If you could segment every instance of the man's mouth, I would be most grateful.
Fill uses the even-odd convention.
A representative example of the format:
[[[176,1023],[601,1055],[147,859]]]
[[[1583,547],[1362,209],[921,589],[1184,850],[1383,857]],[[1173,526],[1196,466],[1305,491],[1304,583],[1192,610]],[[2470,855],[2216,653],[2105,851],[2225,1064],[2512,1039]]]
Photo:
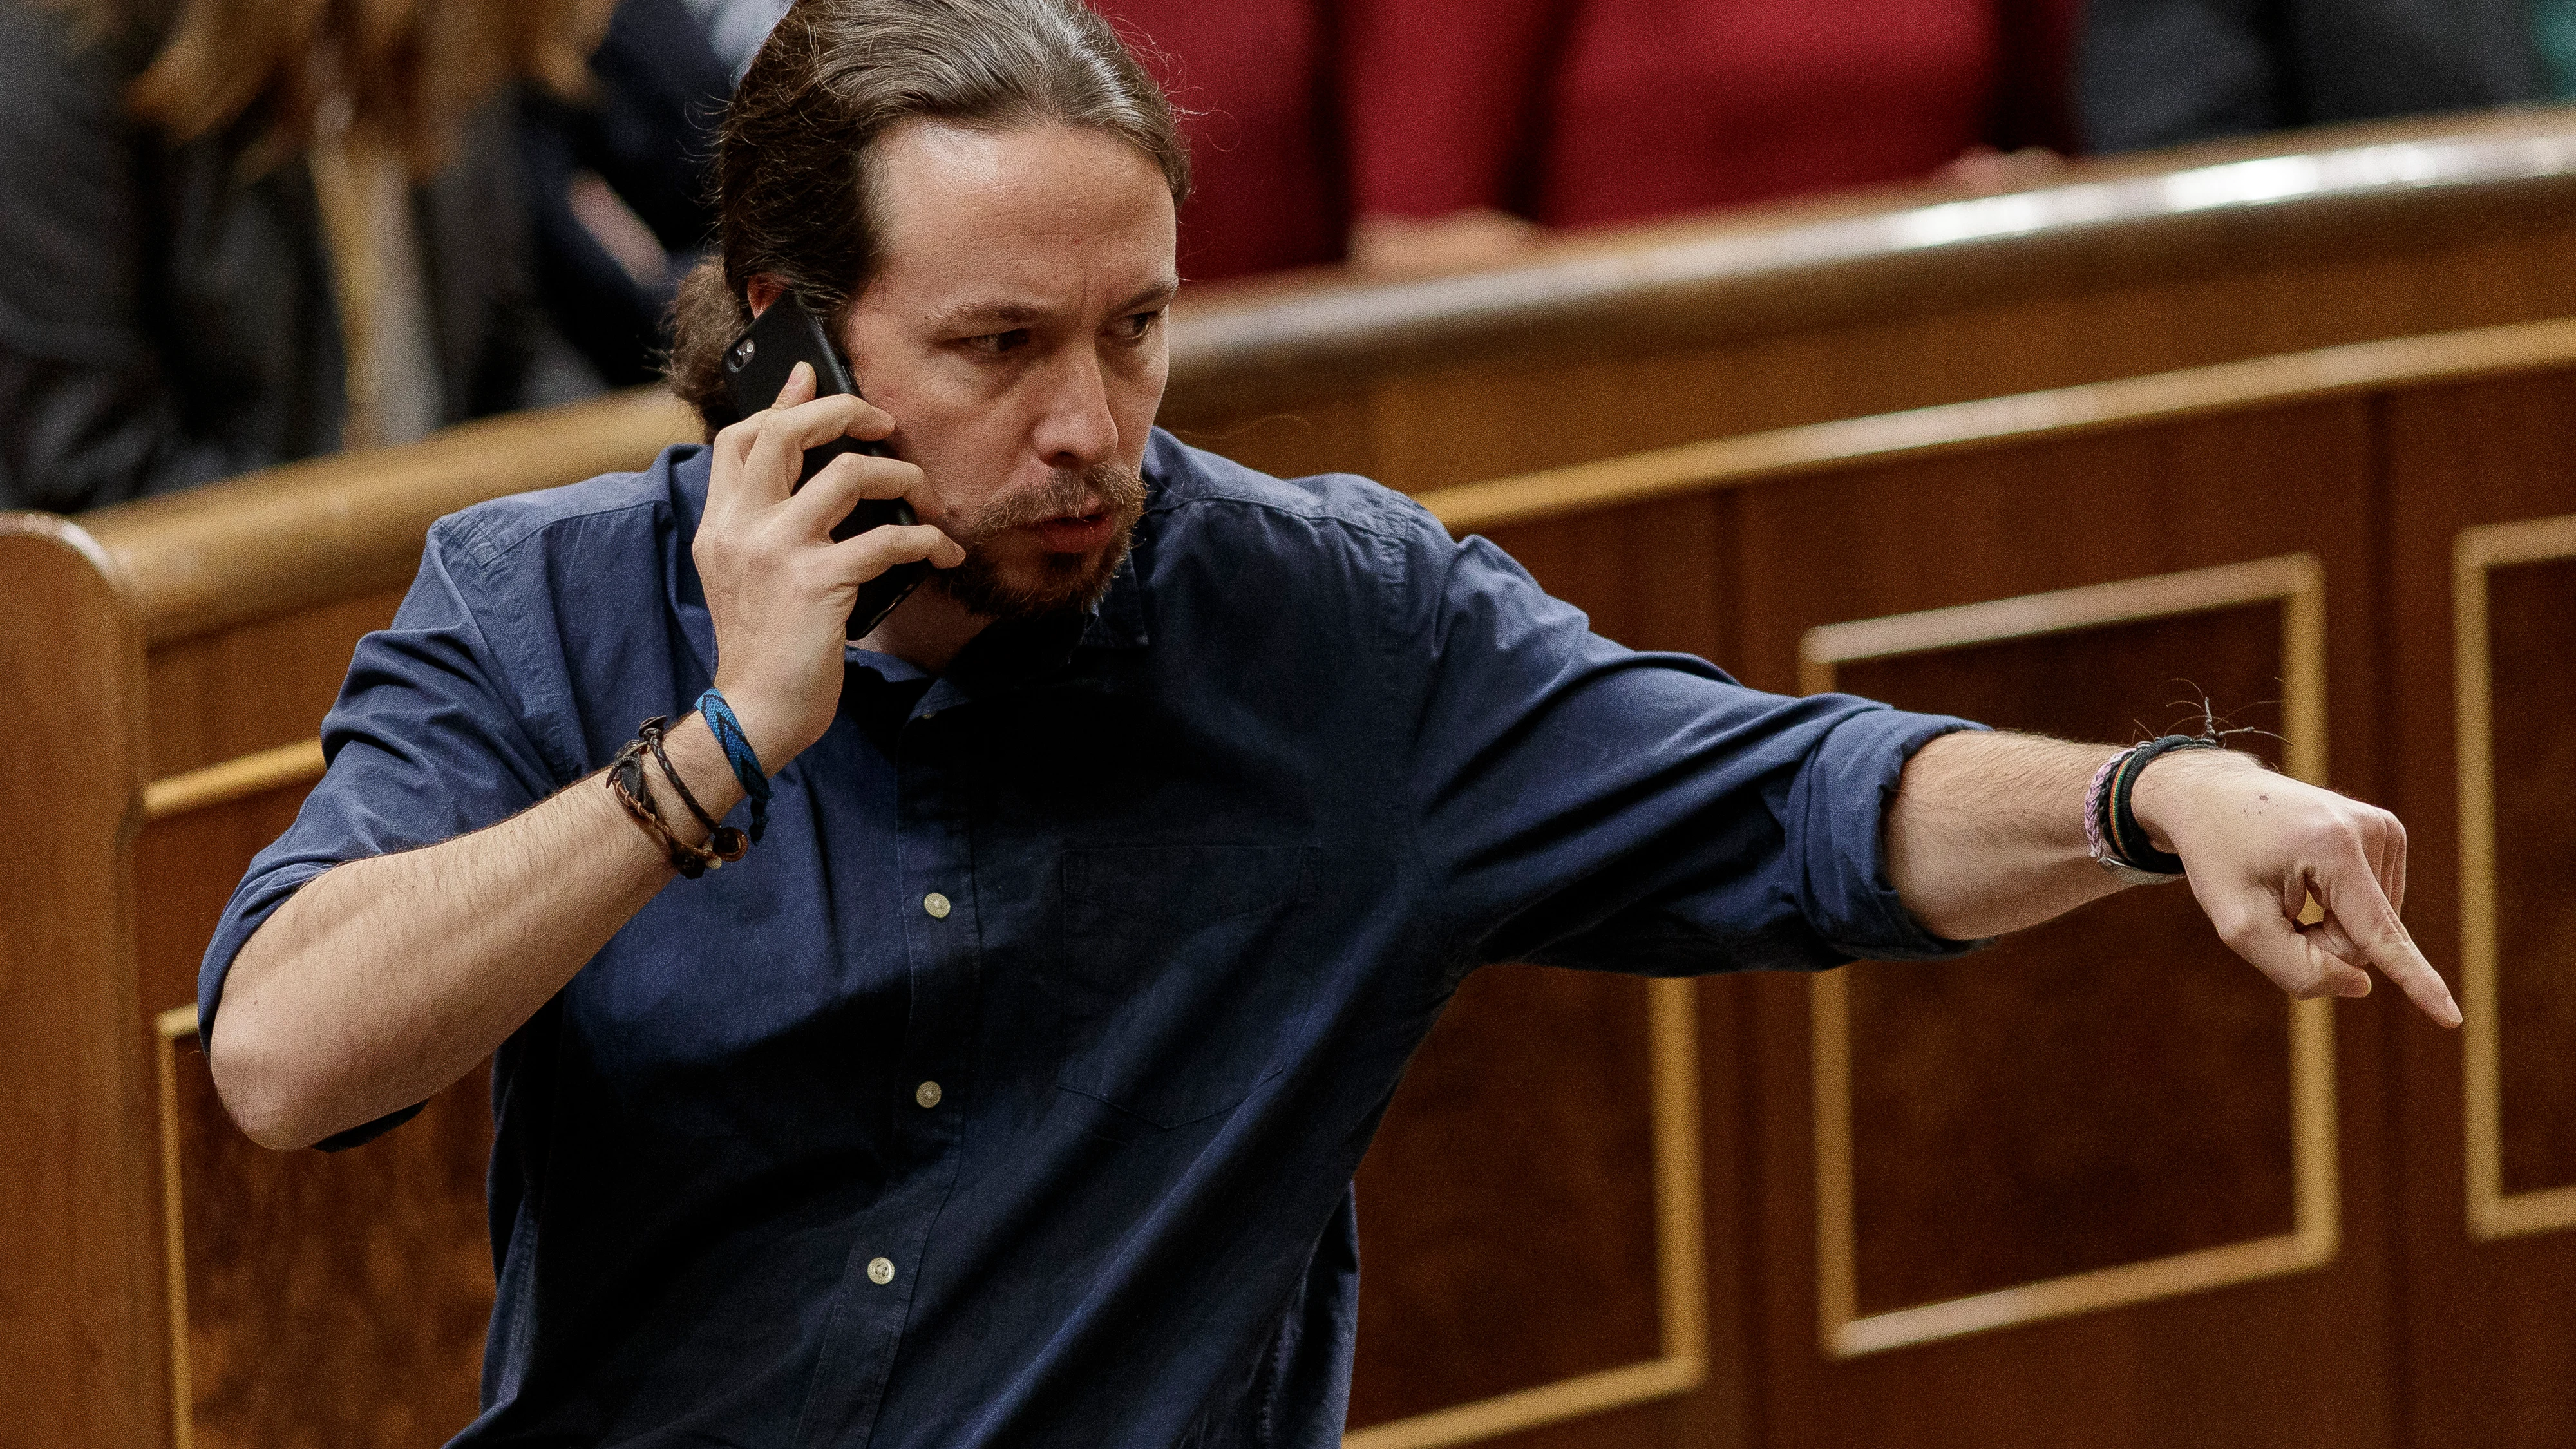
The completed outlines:
[[[1032,526],[1043,547],[1050,553],[1069,554],[1088,553],[1109,544],[1115,529],[1115,518],[1109,510],[1103,507],[1082,515],[1065,515],[1039,521]]]

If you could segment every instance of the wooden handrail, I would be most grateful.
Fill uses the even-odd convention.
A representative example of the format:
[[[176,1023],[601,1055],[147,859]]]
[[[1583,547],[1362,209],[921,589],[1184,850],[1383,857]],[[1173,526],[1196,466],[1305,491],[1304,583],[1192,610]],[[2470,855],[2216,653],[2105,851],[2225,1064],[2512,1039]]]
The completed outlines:
[[[2141,277],[2203,255],[2212,230],[2305,253],[2426,224],[2477,225],[2489,203],[2530,207],[2537,198],[2576,209],[2576,106],[2333,127],[2067,165],[2047,186],[2000,195],[1967,196],[1939,183],[1890,188],[1547,243],[1515,266],[1369,285],[1331,271],[1203,288],[1175,317],[1171,386],[1182,395],[1244,377],[1310,370],[1345,377],[1437,357],[1482,356],[1528,348],[1606,350],[1685,332],[1698,341],[1755,335],[1969,295],[2028,296],[2100,274],[2105,235],[2119,235],[2118,268]]]
[[[1741,435],[1425,492],[1417,498],[1452,530],[1461,533],[1787,478],[1860,461],[1927,457],[2010,441],[2025,441],[2364,392],[2402,384],[2422,385],[2576,366],[2576,319],[2554,319],[2332,347],[2051,390]]]
[[[199,489],[91,511],[77,520],[113,563],[115,576],[143,618],[146,643],[162,644],[308,605],[401,586],[413,577],[426,528],[440,516],[502,494],[570,482],[609,471],[642,467],[666,443],[699,437],[697,420],[665,392],[648,389],[452,427],[413,444],[293,463]]]
[[[2267,229],[2277,245],[2343,233],[2382,234],[2413,217],[2478,218],[2481,200],[2576,211],[2576,107],[2356,127],[2073,165],[2050,187],[1974,199],[1926,185],[1548,245],[1522,264],[1456,276],[1369,285],[1335,272],[1199,290],[1175,310],[1169,416],[1301,370],[1336,378],[1465,351],[1542,346],[1571,356],[1685,330],[1698,339],[1806,323],[1889,304],[1889,289],[1932,300],[1978,286],[2021,297],[2046,288],[2046,255],[2097,271],[2111,236],[2122,268],[2150,268],[2159,252],[2185,259],[2206,226]],[[452,428],[412,445],[291,464],[194,491],[98,510],[77,521],[105,552],[156,646],[322,601],[401,586],[416,568],[420,536],[435,517],[493,496],[643,465],[662,444],[698,436],[697,423],[665,395],[645,390]],[[1997,427],[1991,404],[1963,405],[1742,437],[1441,492],[1465,528],[1567,509],[1586,490],[1697,486],[1638,479],[1781,468],[1879,448],[1894,430]],[[2009,406],[2128,406],[2129,393],[2070,389],[2017,399]],[[2547,335],[2498,328],[2490,342],[2511,352]],[[2399,356],[2331,348],[2313,358]],[[2222,368],[2186,375],[2236,385]],[[2276,358],[2262,367],[2326,366]]]
[[[444,513],[517,486],[534,487],[634,463],[694,426],[667,397],[637,394],[460,428],[418,445],[301,464],[180,495],[94,512],[78,521],[140,608],[149,642],[165,642],[250,618],[409,579],[426,524]],[[2576,319],[2553,319],[2335,347],[2038,392],[1730,437],[1427,492],[1420,500],[1456,532],[1474,531],[1814,472],[1866,458],[1929,456],[1997,443],[2342,395],[2404,383],[2429,384],[2576,365]]]

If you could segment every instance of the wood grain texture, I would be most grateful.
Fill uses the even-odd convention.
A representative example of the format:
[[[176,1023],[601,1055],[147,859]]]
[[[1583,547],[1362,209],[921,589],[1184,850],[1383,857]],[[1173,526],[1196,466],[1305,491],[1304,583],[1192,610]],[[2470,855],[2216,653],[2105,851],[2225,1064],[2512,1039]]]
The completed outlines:
[[[2409,924],[2429,958],[2450,974],[2461,956],[2457,774],[2447,743],[2454,738],[2451,561],[2453,541],[2464,527],[2576,514],[2576,369],[2552,374],[2410,391],[2389,400],[2384,413],[2391,520],[2384,620],[2392,677],[2409,683],[2386,701],[2386,727],[2395,741],[2393,806],[2408,823],[2410,844]],[[2576,1440],[2576,1384],[2564,1367],[2576,1358],[2576,1322],[2565,1309],[2576,1297],[2576,1232],[2477,1241],[2466,1222],[2462,1041],[2449,1034],[2402,1032],[2394,1040],[2404,1084],[2395,1111],[2403,1168],[2406,1427],[2411,1444],[2429,1449],[2540,1449]],[[2498,757],[2499,802],[2520,788],[2526,761]]]
[[[356,641],[366,633],[389,625],[404,589],[365,592],[154,647],[148,660],[151,701],[151,774],[156,780],[314,737],[347,672]],[[413,540],[410,551],[416,565],[421,541]]]
[[[494,1286],[481,1190],[491,1142],[487,1075],[477,1070],[434,1099],[420,1117],[384,1137],[341,1153],[267,1151],[244,1139],[223,1114],[194,1039],[177,1044],[177,1098],[196,1449],[434,1449],[465,1426],[477,1412],[477,1383]]]
[[[2226,951],[2186,891],[2130,891],[2009,939],[1970,961],[1937,965],[1869,962],[1851,969],[1850,1006],[1859,1311],[1881,1312],[2293,1231],[2290,1044],[2281,994]],[[1843,666],[1839,686],[1898,705],[2068,738],[2124,742],[2199,726],[2203,696],[2233,725],[2280,728],[2281,607],[2257,606]],[[2248,735],[2240,742],[2278,760],[2267,739]]]
[[[1937,458],[1844,466],[1829,474],[1737,489],[1736,575],[1745,578],[1743,672],[1758,684],[1794,686],[1797,639],[1809,627],[2301,552],[2317,555],[2326,568],[2329,713],[2338,722],[2367,716],[2376,702],[2373,625],[2366,605],[2375,535],[2373,406],[2357,398],[2203,415]],[[2346,1191],[2343,1254],[2320,1271],[1834,1362],[1817,1350],[1812,1197],[1786,1186],[1812,1163],[1805,982],[1764,981],[1752,1017],[1763,1192],[1762,1441],[1772,1446],[2032,1444],[2382,1445],[2393,1441],[2397,1326],[2388,1310],[2386,1201],[2373,1192]],[[2185,1086],[2205,1088],[2243,1052],[2261,1077],[2260,1047],[2237,1032],[2224,986],[2208,999],[2177,991],[2103,1006],[2159,1012],[2176,1035],[2104,1020],[2100,1005],[2072,1017],[2125,1053],[2171,1056]],[[2043,1224],[2040,1253],[2013,1238],[2030,1220],[2008,1207],[2002,1222],[1965,1212],[1942,1221],[1946,1239],[1910,1223],[1903,1231],[1971,1265],[1886,1263],[1881,1276],[1917,1293],[2083,1256],[2089,1245]],[[2380,1182],[2385,1034],[2393,1020],[2386,999],[2337,1005],[2335,1053],[2343,1115],[2336,1147],[2349,1184]],[[2367,796],[2380,753],[2371,730],[2335,728],[2332,779]],[[2064,1063],[2068,1031],[2040,979],[2013,1029],[2036,1034],[2035,1051]],[[2175,667],[2155,662],[2155,677],[2070,692],[2067,705],[2167,700]],[[2233,1228],[2278,1212],[2236,1183],[2225,1150],[2205,1170]],[[2038,1107],[1998,1102],[1995,1120],[1957,1117],[1990,1134],[1999,1123],[2049,1150]],[[2020,680],[2013,696],[1966,701],[1979,708],[2056,706],[2046,681]],[[2240,1145],[2278,1130],[2222,1113],[2213,1130]],[[1891,1152],[1889,1191],[1929,1164]],[[1915,1110],[1893,1100],[1910,1076],[1898,1059],[1881,1116]],[[2070,1151],[2107,1140],[2075,1125]],[[1941,1040],[1940,1021],[1893,1028]],[[2084,1209],[2118,1219],[2118,1199]],[[2008,1089],[2020,1065],[1996,1058]],[[2136,1224],[2137,1242],[2170,1229]],[[2179,1143],[2171,1125],[2150,1139]]]
[[[223,908],[241,882],[253,856],[290,826],[309,787],[301,785],[144,825],[133,846],[135,875],[141,900],[135,940],[140,1009],[147,1019],[170,1007],[195,1002],[200,963]]]
[[[142,762],[141,639],[115,592],[99,551],[78,529],[41,515],[0,513],[0,717],[9,721],[8,767],[0,769],[0,814],[28,837],[0,882],[0,1159],[0,1343],[0,1445],[29,1449],[76,1445],[168,1446],[174,1425],[164,1290],[156,1080],[129,958],[134,919],[126,828],[139,801]]]
[[[2576,819],[2567,808],[2576,790],[2576,679],[2566,666],[2576,651],[2576,559],[2494,569],[2488,575],[2493,753],[2505,765],[2495,792],[2498,985],[2500,1188],[2507,1195],[2576,1185]]]
[[[2576,321],[2552,319],[2316,349],[2029,393],[1712,439],[1425,492],[1419,500],[1456,530],[1492,529],[1704,495],[1708,492],[1911,458],[1928,458],[2175,422],[2480,378],[2561,370],[2576,361]]]
[[[414,574],[428,525],[442,515],[502,494],[578,481],[605,472],[644,467],[663,445],[701,436],[696,422],[666,392],[643,390],[454,426],[415,443],[294,463],[211,486],[96,510],[83,520],[108,554],[148,625],[146,638],[156,646],[314,604],[403,587]]]
[[[1364,1246],[1360,1354],[1350,1414],[1356,1428],[1659,1357],[1644,984],[1623,978],[1506,966],[1471,976],[1415,1060],[1360,1175]],[[1508,1074],[1513,1090],[1495,1092],[1496,1075]]]

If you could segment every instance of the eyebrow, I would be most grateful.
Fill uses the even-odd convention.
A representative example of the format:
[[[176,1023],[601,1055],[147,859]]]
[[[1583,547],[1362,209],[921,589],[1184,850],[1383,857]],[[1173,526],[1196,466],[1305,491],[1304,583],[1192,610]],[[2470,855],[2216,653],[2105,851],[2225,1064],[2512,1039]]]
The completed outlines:
[[[1051,316],[1050,307],[1017,300],[975,299],[939,308],[932,315],[932,324],[942,331],[1005,331],[1029,325]],[[1169,304],[1177,291],[1177,281],[1168,279],[1151,284],[1128,297],[1113,310],[1120,316]]]

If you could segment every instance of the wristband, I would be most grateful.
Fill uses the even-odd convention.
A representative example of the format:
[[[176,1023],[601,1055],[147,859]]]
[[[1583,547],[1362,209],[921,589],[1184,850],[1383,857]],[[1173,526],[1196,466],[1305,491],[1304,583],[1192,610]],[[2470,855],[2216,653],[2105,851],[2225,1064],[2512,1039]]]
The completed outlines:
[[[765,833],[767,806],[772,796],[772,787],[741,725],[718,688],[709,687],[698,699],[697,707],[750,800],[752,817],[747,839],[757,843]]]
[[[2095,773],[2086,801],[2087,848],[2102,867],[2127,884],[2165,883],[2185,875],[2184,862],[2175,854],[2157,849],[2133,812],[2135,784],[2147,765],[2162,754],[2177,750],[2223,748],[2218,739],[2173,735],[2135,746],[2116,755]]]

